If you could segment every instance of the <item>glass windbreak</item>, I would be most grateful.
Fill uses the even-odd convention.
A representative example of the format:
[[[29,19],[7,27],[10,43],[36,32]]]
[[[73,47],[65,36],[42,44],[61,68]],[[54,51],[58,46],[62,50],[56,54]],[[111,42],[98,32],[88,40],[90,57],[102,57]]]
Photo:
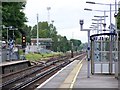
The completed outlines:
[[[101,60],[101,54],[100,49],[101,51],[100,44],[98,41],[94,41],[94,61],[96,62],[100,62]]]
[[[110,55],[111,52],[110,51],[110,43],[111,45],[110,41],[94,41],[94,61],[97,62],[109,62],[110,58],[111,53]],[[115,56],[116,58],[115,54],[115,50],[116,46],[115,43],[117,42],[113,41],[112,44],[112,57],[113,63],[115,60]]]

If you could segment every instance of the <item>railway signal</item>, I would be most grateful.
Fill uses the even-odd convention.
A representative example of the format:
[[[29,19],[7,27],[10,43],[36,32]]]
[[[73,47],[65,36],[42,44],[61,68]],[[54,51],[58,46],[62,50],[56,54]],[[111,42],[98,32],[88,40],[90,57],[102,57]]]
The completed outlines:
[[[22,48],[25,48],[26,46],[26,36],[24,35],[22,35]]]

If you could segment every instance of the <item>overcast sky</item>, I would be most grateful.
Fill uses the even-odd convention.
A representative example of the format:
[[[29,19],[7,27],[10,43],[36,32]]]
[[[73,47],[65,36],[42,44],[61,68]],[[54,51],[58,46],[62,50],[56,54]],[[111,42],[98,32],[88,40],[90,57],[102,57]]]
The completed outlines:
[[[31,26],[34,26],[37,22],[36,17],[38,12],[39,16],[39,21],[48,21],[48,14],[47,7],[51,7],[50,14],[50,21],[53,20],[54,20],[54,26],[56,26],[58,34],[65,36],[69,39],[73,38],[76,39],[80,40],[84,43],[85,42],[87,42],[87,32],[81,31],[80,30],[79,20],[82,19],[84,19],[84,28],[89,28],[91,24],[93,21],[90,19],[94,18],[94,15],[98,15],[103,16],[104,14],[103,12],[89,11],[85,11],[84,8],[89,8],[95,10],[109,10],[110,8],[109,6],[101,5],[97,5],[87,4],[86,1],[89,1],[87,0],[27,0],[27,4],[24,12],[26,13],[26,18],[27,16],[28,20],[27,24]],[[89,0],[90,1],[95,1],[97,3],[105,3],[109,4],[111,3],[113,4],[115,0]],[[114,24],[114,13],[112,13],[112,21]],[[107,25],[109,25],[109,17],[106,18]],[[112,9],[114,9],[114,6],[112,6]],[[108,15],[109,15],[109,13],[105,13]]]

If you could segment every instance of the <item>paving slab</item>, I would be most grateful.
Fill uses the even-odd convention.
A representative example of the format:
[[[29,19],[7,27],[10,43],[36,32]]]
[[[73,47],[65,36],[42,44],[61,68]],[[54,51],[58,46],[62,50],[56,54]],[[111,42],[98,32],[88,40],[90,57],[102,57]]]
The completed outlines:
[[[54,89],[61,90],[59,89],[63,90],[64,87],[64,89],[79,90],[105,90],[103,89],[108,90],[118,90],[118,81],[115,77],[114,75],[101,75],[103,74],[96,75],[92,75],[91,73],[90,78],[87,78],[87,62],[85,58],[84,58],[82,63],[82,67],[81,69],[80,67],[80,71],[75,69],[79,69],[79,68],[77,68],[81,66],[80,61],[82,60],[76,60],[74,61],[69,65],[60,71],[50,79],[44,83],[39,86],[38,86],[36,90],[43,89],[43,88]],[[73,75],[74,73],[74,77]],[[74,79],[74,83],[73,81]]]
[[[97,75],[90,75],[90,78],[87,78],[87,61],[82,62],[84,63],[82,68],[80,72],[77,77],[76,81],[73,88],[118,88],[118,81],[115,77],[114,75],[105,75],[101,74]]]
[[[68,76],[69,74],[80,61],[81,60],[76,60],[74,61],[66,67],[64,68],[57,74],[51,79],[47,81],[41,85],[37,87],[38,89],[41,88],[59,88],[60,86],[65,80]]]

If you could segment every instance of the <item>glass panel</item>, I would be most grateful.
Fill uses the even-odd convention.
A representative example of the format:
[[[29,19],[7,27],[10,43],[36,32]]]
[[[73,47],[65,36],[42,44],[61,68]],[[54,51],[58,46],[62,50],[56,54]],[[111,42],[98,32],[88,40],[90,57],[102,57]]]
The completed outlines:
[[[103,58],[103,62],[109,62],[110,59],[109,54],[110,56],[109,52],[103,52],[102,56],[103,54],[102,60]]]
[[[112,73],[115,73],[115,64],[112,64]]]
[[[95,45],[94,50],[94,58],[95,62],[100,62],[101,60],[101,59],[100,46],[100,42],[96,41],[95,43],[94,41],[94,47]]]
[[[109,73],[109,64],[102,64],[102,73]]]
[[[101,73],[101,64],[95,64],[95,73]]]
[[[105,50],[105,51],[109,51],[110,49],[110,43],[107,41],[104,42],[105,48],[104,46]]]
[[[112,61],[115,62],[116,56],[114,51],[112,54]]]

